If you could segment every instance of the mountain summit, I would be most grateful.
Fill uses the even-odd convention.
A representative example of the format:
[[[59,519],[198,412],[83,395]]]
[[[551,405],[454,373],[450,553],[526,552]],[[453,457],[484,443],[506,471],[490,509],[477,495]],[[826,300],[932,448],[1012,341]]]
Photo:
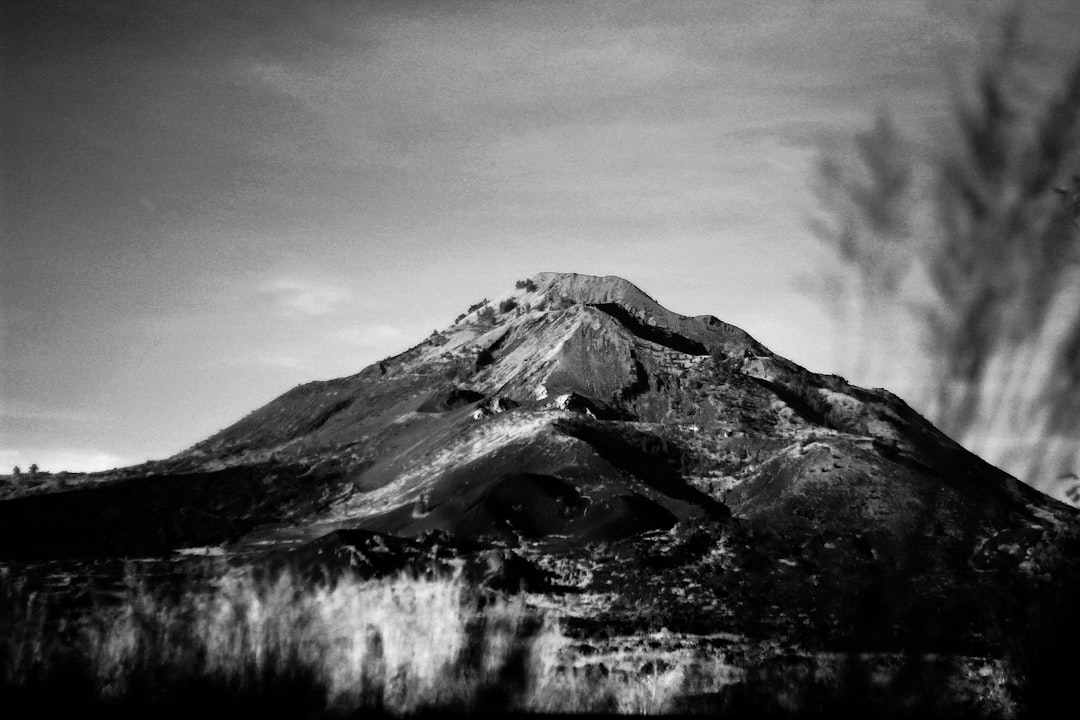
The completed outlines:
[[[961,448],[890,392],[854,387],[838,376],[815,374],[770,351],[744,331],[707,314],[691,318],[671,312],[623,278],[543,272],[465,310],[450,327],[349,377],[300,385],[174,458],[72,483],[76,490],[0,501],[0,561],[13,562],[156,556],[207,551],[251,562],[264,556],[379,573],[446,552],[469,559],[488,582],[550,593],[585,628],[737,634],[807,647],[958,653],[967,657],[1000,656],[1042,597],[1078,534],[1077,512],[1029,488]],[[571,608],[582,593],[604,599],[580,612]]]

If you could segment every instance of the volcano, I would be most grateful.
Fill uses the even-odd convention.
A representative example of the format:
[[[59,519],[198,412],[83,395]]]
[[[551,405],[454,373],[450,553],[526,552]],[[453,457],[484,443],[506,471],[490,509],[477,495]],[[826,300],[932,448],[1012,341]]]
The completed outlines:
[[[555,598],[594,651],[603,637],[657,633],[750,638],[795,652],[898,652],[958,656],[991,664],[1012,654],[1017,633],[1030,633],[1029,619],[1063,597],[1080,527],[1075,510],[1048,498],[969,453],[887,390],[855,387],[839,376],[815,374],[770,351],[744,331],[709,315],[690,317],[671,312],[624,278],[542,272],[495,299],[481,301],[416,346],[345,378],[300,385],[173,458],[110,473],[69,479],[65,492],[14,493],[0,504],[0,560],[11,565],[144,556],[170,557],[203,549],[252,562],[267,556],[302,563],[363,560],[372,572],[396,570],[418,559],[477,557],[478,579]],[[590,593],[603,601],[585,613],[576,603]]]

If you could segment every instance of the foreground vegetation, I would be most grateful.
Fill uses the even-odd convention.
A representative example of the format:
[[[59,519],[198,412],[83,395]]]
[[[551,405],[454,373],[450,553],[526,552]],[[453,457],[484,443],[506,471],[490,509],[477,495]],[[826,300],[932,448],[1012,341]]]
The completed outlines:
[[[594,713],[649,714],[689,712],[758,717],[825,716],[851,711],[882,716],[1011,716],[1017,709],[1003,684],[1007,673],[981,679],[946,657],[793,654],[774,645],[749,653],[744,671],[702,654],[683,664],[654,659],[630,673],[574,661],[575,642],[553,614],[530,608],[522,597],[496,594],[469,585],[461,575],[361,580],[347,573],[332,581],[312,584],[294,571],[271,573],[223,567],[205,583],[151,587],[132,571],[120,596],[75,610],[5,577],[0,623],[0,703],[9,717],[100,712],[109,716],[206,717],[233,715],[268,717],[351,717],[375,714],[398,716],[450,711],[460,713]]]
[[[414,714],[436,709],[463,712],[491,711],[648,713],[665,711],[682,683],[679,670],[655,671],[644,679],[585,677],[557,663],[568,642],[553,618],[528,609],[522,600],[478,591],[457,575],[432,579],[405,574],[392,579],[362,581],[347,574],[332,582],[310,585],[292,571],[268,575],[234,569],[223,573],[204,589],[178,592],[151,588],[132,575],[119,602],[100,603],[77,613],[62,612],[47,598],[6,582],[0,641],[0,699],[6,707],[32,707],[35,711],[95,708],[112,712],[141,711],[182,715],[240,711],[274,717],[346,716],[356,713]]]
[[[947,118],[921,132],[896,126],[887,107],[868,130],[822,153],[818,187],[823,213],[813,221],[818,235],[835,253],[840,272],[822,285],[843,336],[844,373],[860,384],[888,384],[922,410],[937,427],[992,463],[1049,494],[1077,505],[1080,497],[1080,307],[1080,54],[1056,59],[1041,37],[1027,30],[1020,2],[998,22],[999,36],[979,53],[973,71],[958,73]],[[896,358],[918,358],[917,363],[896,364]]]

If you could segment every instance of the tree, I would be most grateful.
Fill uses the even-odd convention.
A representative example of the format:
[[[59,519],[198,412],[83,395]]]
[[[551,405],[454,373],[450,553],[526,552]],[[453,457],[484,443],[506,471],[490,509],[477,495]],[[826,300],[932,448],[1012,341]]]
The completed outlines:
[[[920,151],[900,135],[884,110],[873,127],[844,148],[829,148],[819,166],[819,198],[828,215],[814,226],[855,280],[854,296],[865,323],[884,331],[895,323],[896,313],[912,313],[924,344],[924,394],[911,399],[944,431],[1012,473],[1045,490],[1080,463],[1080,262],[1080,232],[1072,220],[1068,180],[1080,167],[1080,55],[1061,70],[1037,58],[1023,38],[1016,14],[1003,18],[999,38],[966,85],[957,86],[947,126],[935,128],[934,139]],[[1011,448],[1000,441],[1011,436],[1025,439]],[[863,371],[872,360],[862,357],[855,369]],[[856,352],[866,352],[868,344],[859,342]]]
[[[29,473],[31,476],[35,476],[37,474],[38,470],[38,466],[35,464],[31,464],[29,468]]]
[[[22,472],[21,467],[17,465],[13,467],[13,475],[17,477],[21,476]]]
[[[860,270],[853,278],[831,278],[833,312],[853,330],[853,346],[844,354],[854,359],[853,372],[858,376],[872,374],[874,358],[863,352],[874,325],[892,311],[888,301],[897,294],[912,261],[908,243],[911,237],[911,210],[913,203],[915,169],[911,161],[913,148],[899,133],[887,112],[882,109],[871,129],[857,135],[849,147],[834,146],[822,155],[818,164],[818,181],[814,189],[821,204],[828,209],[828,215],[811,219],[811,228],[819,238],[831,245],[843,262]]]

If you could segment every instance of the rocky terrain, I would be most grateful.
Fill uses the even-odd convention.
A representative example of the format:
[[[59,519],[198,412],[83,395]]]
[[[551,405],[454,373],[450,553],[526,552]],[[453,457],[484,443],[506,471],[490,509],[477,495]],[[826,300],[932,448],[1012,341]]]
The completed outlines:
[[[316,580],[347,571],[372,578],[402,571],[459,572],[491,591],[519,594],[532,606],[558,616],[571,643],[561,655],[564,673],[651,674],[678,665],[687,686],[674,710],[715,711],[725,685],[773,695],[777,709],[804,709],[818,686],[843,684],[898,708],[953,708],[996,717],[1022,714],[1065,684],[1077,662],[1061,662],[1076,631],[1078,512],[1038,493],[964,450],[888,391],[855,387],[839,377],[816,375],[773,353],[740,329],[708,315],[687,317],[670,312],[632,284],[619,278],[544,272],[468,309],[447,329],[350,377],[299,386],[176,457],[107,474],[67,477],[63,486],[8,487],[0,508],[0,561],[9,575],[80,598],[117,584],[123,559],[144,558],[165,577],[209,556],[237,564],[294,567]]]

